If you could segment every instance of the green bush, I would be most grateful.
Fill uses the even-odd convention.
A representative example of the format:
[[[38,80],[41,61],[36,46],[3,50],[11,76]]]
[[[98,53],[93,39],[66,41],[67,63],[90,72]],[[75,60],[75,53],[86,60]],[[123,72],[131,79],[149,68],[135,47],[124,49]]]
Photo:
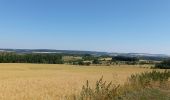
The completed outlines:
[[[166,60],[160,63],[155,65],[155,68],[166,69],[170,69],[170,59],[168,60]]]

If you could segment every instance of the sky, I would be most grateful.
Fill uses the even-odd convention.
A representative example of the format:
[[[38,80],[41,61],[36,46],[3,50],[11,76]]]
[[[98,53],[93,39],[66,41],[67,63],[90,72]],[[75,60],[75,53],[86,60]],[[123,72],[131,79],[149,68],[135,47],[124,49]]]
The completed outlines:
[[[149,53],[170,54],[170,0],[0,0],[0,48],[27,49],[48,49],[71,50],[77,50],[100,51],[114,52],[131,53]]]

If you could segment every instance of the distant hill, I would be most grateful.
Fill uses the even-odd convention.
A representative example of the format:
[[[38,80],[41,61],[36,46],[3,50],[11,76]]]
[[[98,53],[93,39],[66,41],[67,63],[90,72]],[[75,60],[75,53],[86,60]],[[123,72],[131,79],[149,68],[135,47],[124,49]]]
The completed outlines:
[[[143,56],[156,57],[169,57],[169,55],[163,54],[156,54],[142,53],[109,53],[109,55],[116,56],[123,56],[136,57]]]
[[[24,54],[28,53],[26,54],[31,53],[57,53],[72,54],[89,54],[98,56],[102,55],[106,55],[110,54],[106,52],[102,52],[90,51],[83,51],[69,50],[60,50],[46,49],[0,49],[0,52],[14,52],[19,54],[23,54],[26,53]]]
[[[148,60],[161,61],[165,59],[170,58],[170,56],[169,55],[161,54],[156,54],[142,53],[111,53],[108,55],[113,56],[119,56],[132,57],[136,57],[142,60]]]

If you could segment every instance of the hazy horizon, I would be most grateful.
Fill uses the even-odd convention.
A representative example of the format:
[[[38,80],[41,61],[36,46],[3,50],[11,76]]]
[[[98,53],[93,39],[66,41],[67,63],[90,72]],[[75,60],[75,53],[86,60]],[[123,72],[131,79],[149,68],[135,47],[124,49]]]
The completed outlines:
[[[140,1],[136,0],[127,0],[129,1],[121,0],[63,0],[21,0],[0,0],[0,48],[19,49],[45,49],[68,50],[98,51],[108,52],[131,53],[141,53],[162,54],[166,54],[170,55],[170,38],[170,0],[144,0]]]
[[[54,49],[40,48],[35,48],[31,49],[27,48],[0,48],[0,50],[6,50],[4,49],[8,50],[6,49],[17,50],[57,50],[61,51],[59,50],[63,51],[61,50],[66,51],[64,50],[69,51],[83,51],[96,52],[100,52],[113,53],[125,53],[126,54],[131,53],[144,54],[152,54],[155,55],[153,54],[157,55],[157,54],[170,56],[170,54],[167,54],[163,53],[165,54],[161,53],[156,53],[142,52],[124,52],[110,51],[104,51],[90,50],[80,50],[66,49]]]

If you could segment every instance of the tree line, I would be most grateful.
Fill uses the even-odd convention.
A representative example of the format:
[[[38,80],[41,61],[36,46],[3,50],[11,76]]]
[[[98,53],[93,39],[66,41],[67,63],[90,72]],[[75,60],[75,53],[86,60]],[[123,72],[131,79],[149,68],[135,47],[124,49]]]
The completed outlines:
[[[62,55],[58,54],[24,54],[8,53],[0,53],[0,63],[37,63],[52,64],[61,64],[63,63],[62,59]]]
[[[112,61],[126,61],[133,62],[138,61],[140,60],[136,57],[131,57],[119,56],[115,56],[117,57],[112,57]]]

